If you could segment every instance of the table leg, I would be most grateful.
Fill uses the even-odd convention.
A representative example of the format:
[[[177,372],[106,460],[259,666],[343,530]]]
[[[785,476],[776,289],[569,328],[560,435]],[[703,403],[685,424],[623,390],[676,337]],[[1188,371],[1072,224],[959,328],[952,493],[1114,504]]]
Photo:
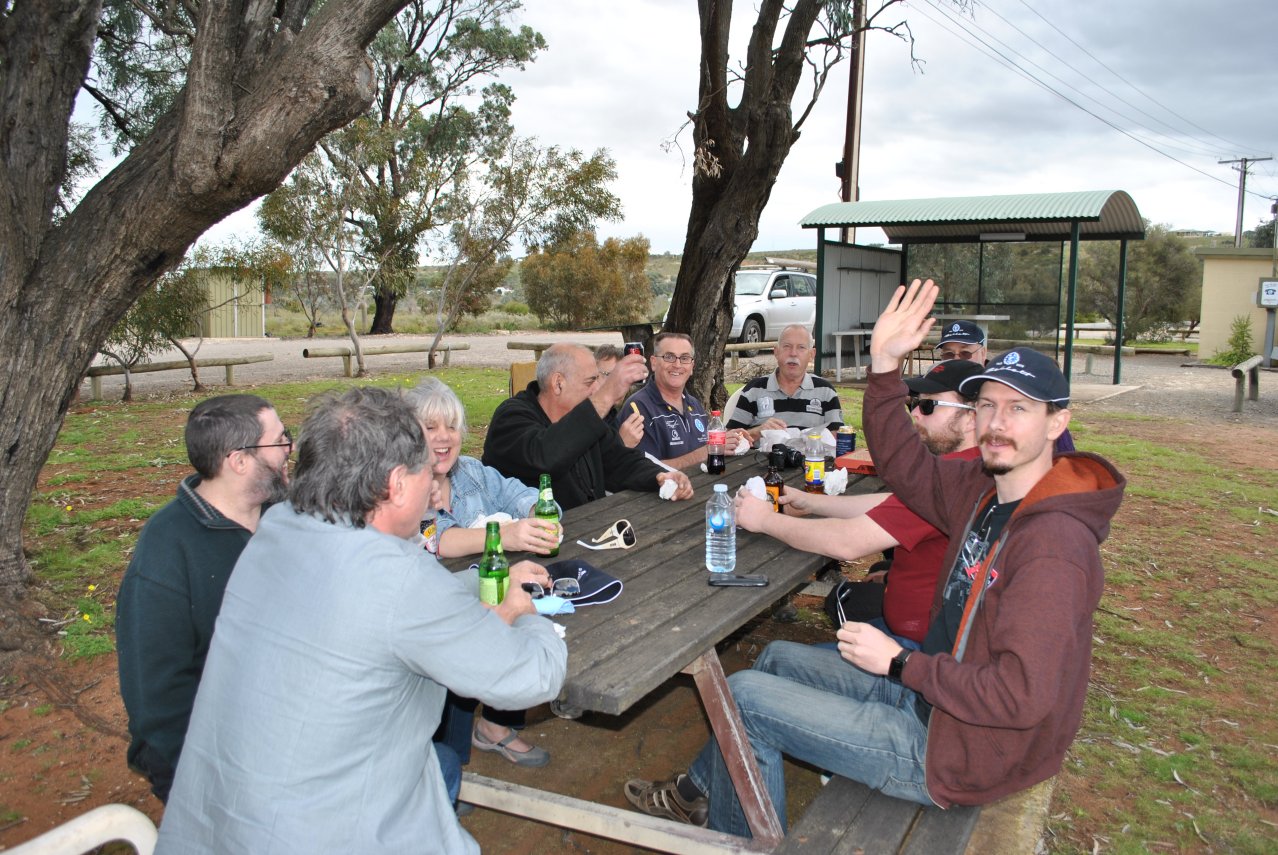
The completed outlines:
[[[731,694],[717,654],[713,647],[683,670],[692,675],[754,839],[763,845],[772,846],[780,843],[783,835],[775,807],[771,802],[749,742],[739,711]]]
[[[841,382],[841,346],[842,336],[836,334],[834,337],[836,353],[836,382]]]

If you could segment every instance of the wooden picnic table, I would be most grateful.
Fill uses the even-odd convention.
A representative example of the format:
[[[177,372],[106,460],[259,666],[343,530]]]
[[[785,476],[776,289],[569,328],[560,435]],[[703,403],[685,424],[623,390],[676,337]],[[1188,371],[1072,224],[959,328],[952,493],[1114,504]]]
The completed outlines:
[[[782,841],[781,827],[754,760],[737,708],[730,694],[715,647],[791,591],[808,581],[827,559],[796,550],[766,536],[738,530],[736,573],[768,575],[771,585],[762,588],[708,587],[704,559],[704,506],[715,482],[724,481],[733,493],[750,476],[764,473],[753,452],[729,460],[726,473],[719,476],[689,471],[696,493],[691,501],[666,502],[653,493],[622,492],[564,513],[565,538],[558,559],[581,558],[623,581],[625,588],[615,601],[554,618],[566,627],[568,676],[554,710],[570,719],[586,711],[619,715],[680,672],[691,674],[727,763],[755,839],[750,840],[465,773],[462,800],[666,852],[732,851],[749,852],[769,851]],[[621,518],[633,524],[638,540],[632,549],[591,551],[574,542],[595,537]],[[870,493],[882,488],[879,479],[854,476],[849,479],[849,493]],[[786,483],[799,490],[800,476],[792,470]]]

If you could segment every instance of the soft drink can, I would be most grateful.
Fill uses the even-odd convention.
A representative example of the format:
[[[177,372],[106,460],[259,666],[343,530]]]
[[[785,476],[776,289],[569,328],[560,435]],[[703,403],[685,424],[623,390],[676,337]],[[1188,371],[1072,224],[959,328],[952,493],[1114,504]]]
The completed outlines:
[[[623,349],[623,355],[637,354],[642,356],[644,353],[643,343],[639,342],[625,342]]]
[[[841,426],[836,433],[836,456],[841,456],[855,451],[856,447],[856,433],[855,428],[848,426]]]

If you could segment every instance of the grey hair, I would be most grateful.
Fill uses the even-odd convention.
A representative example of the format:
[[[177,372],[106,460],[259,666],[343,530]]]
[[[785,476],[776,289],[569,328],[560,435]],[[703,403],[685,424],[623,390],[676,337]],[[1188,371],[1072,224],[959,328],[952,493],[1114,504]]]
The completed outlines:
[[[811,332],[807,325],[799,323],[792,323],[783,328],[778,336],[778,340],[791,330],[800,330],[804,332],[806,337],[808,347],[813,347],[814,340]]]
[[[544,390],[552,375],[556,373],[570,375],[576,366],[576,353],[581,350],[589,351],[580,345],[560,343],[552,346],[546,350],[538,360],[536,371],[536,378],[539,388]]]
[[[398,465],[416,474],[430,462],[424,434],[413,407],[397,392],[371,387],[356,387],[339,394],[335,391],[318,396],[302,426],[298,449],[298,459],[290,485],[290,499],[296,512],[315,514],[332,524],[347,518],[355,528],[364,528],[368,517],[388,496],[390,475]]]
[[[198,474],[207,481],[217,477],[226,458],[232,451],[259,443],[263,435],[263,427],[258,415],[261,411],[274,409],[270,402],[256,395],[233,394],[213,397],[200,402],[192,409],[185,427],[184,437],[188,458]]]
[[[417,386],[404,392],[405,400],[414,408],[418,419],[424,426],[431,422],[437,422],[447,427],[454,428],[464,434],[467,429],[466,413],[464,406],[457,395],[446,383],[434,376],[427,376],[420,381]]]

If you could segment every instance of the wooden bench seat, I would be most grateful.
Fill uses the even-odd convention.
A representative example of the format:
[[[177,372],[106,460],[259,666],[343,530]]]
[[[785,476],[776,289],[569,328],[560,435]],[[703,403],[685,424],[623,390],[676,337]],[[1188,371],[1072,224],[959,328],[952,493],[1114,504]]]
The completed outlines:
[[[852,855],[858,853],[881,855],[896,853],[915,855],[942,855],[963,853],[980,814],[980,807],[956,807],[949,810],[922,806],[888,796],[845,778],[835,776],[823,789],[775,852],[808,855]]]

